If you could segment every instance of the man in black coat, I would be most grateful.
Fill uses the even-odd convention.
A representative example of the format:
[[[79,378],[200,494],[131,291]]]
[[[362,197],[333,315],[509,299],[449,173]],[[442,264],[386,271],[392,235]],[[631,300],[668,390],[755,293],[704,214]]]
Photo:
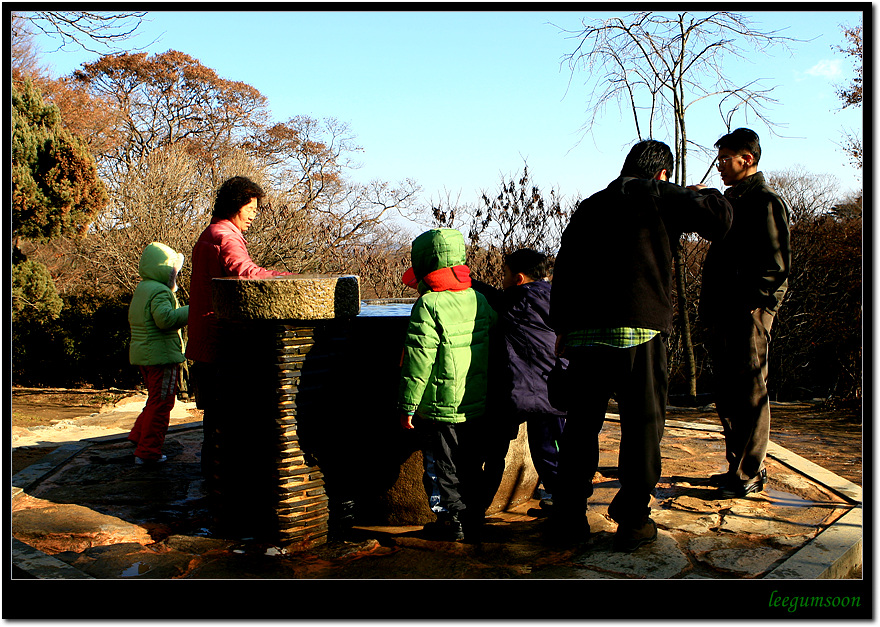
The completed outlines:
[[[768,478],[764,464],[770,431],[770,410],[767,383],[770,330],[788,286],[791,258],[789,235],[789,210],[784,200],[767,185],[758,167],[761,151],[758,135],[750,129],[740,128],[722,137],[715,145],[718,150],[717,165],[724,183],[729,186],[724,194],[733,206],[733,224],[725,237],[712,242],[703,265],[699,316],[709,331],[709,350],[713,368],[716,407],[723,427],[726,445],[727,471],[710,477],[710,484],[719,487],[723,497],[740,497],[763,490]]]
[[[657,528],[650,516],[650,500],[661,471],[660,441],[664,430],[668,380],[665,337],[672,330],[672,256],[683,232],[696,232],[710,241],[722,237],[730,227],[731,207],[718,190],[691,190],[668,182],[675,161],[668,145],[651,139],[637,143],[628,154],[619,177],[605,189],[582,201],[565,231],[555,265],[551,297],[551,323],[557,334],[558,352],[569,358],[570,406],[560,446],[559,477],[549,529],[556,538],[582,539],[590,531],[585,514],[599,460],[598,438],[611,395],[616,396],[620,415],[621,440],[618,464],[620,487],[608,509],[609,515],[619,524],[614,541],[615,549],[628,552],[656,539]]]

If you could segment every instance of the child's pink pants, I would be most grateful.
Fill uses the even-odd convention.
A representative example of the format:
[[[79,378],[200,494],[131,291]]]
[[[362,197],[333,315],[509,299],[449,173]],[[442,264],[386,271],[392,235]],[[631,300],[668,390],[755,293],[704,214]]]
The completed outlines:
[[[170,419],[170,413],[175,403],[178,385],[179,363],[149,366],[140,366],[148,391],[148,397],[145,407],[137,419],[127,439],[137,444],[134,455],[148,461],[160,458]]]

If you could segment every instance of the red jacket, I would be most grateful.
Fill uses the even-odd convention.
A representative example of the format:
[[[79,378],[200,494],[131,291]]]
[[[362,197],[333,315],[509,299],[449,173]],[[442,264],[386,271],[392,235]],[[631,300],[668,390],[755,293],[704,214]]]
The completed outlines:
[[[293,273],[268,270],[256,265],[250,258],[242,232],[227,219],[214,219],[197,240],[192,253],[192,273],[189,304],[188,335],[186,358],[196,361],[211,362],[216,360],[218,323],[214,313],[211,282],[213,278],[235,276],[247,278],[265,278]]]

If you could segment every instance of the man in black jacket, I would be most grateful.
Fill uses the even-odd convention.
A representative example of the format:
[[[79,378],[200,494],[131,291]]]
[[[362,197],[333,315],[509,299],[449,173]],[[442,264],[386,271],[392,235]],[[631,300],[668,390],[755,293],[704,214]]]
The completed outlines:
[[[551,323],[557,334],[557,351],[569,358],[570,407],[560,446],[557,492],[549,525],[553,536],[580,539],[590,532],[585,513],[599,459],[598,435],[601,430],[610,396],[616,395],[620,414],[621,438],[618,465],[621,488],[608,508],[609,515],[619,524],[614,541],[616,550],[629,552],[655,539],[658,531],[650,515],[650,499],[661,472],[660,441],[664,430],[667,389],[667,358],[664,337],[672,330],[672,256],[683,232],[696,232],[711,241],[723,237],[731,223],[731,207],[718,190],[691,190],[668,182],[674,163],[670,148],[662,142],[647,140],[637,143],[628,154],[619,177],[605,189],[582,201],[565,231],[555,265],[551,297]]]
[[[763,490],[767,477],[764,461],[770,433],[770,410],[767,389],[767,370],[771,325],[787,290],[791,259],[789,240],[789,210],[784,200],[766,184],[758,165],[761,153],[758,135],[749,129],[740,128],[722,137],[715,145],[718,150],[717,165],[724,183],[729,186],[724,195],[732,203],[734,219],[730,230],[725,237],[712,243],[704,261],[699,314],[709,331],[709,348],[714,370],[716,408],[723,427],[726,445],[727,472],[710,477],[710,484],[720,487],[723,497],[740,497]]]

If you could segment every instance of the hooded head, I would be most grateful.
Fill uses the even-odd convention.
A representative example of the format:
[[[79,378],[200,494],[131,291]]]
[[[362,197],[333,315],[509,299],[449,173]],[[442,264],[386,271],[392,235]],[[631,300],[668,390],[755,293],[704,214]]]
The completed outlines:
[[[183,265],[185,258],[182,253],[178,253],[171,248],[159,242],[152,242],[144,249],[139,262],[139,274],[142,279],[157,281],[176,291],[176,278]]]
[[[413,270],[417,279],[422,280],[427,275],[436,270],[464,265],[466,257],[466,249],[463,236],[459,230],[445,228],[429,230],[417,237],[412,244],[411,257]]]

